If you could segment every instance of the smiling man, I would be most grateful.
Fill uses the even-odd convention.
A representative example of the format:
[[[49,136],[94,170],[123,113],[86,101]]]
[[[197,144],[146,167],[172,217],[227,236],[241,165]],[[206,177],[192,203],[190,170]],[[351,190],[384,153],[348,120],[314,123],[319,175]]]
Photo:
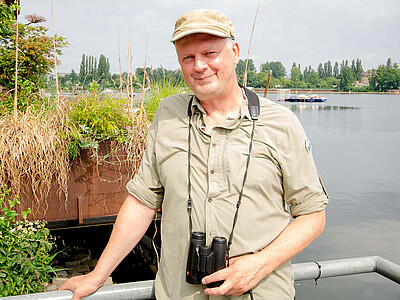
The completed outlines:
[[[221,12],[213,10],[195,10],[178,17],[172,38],[185,81],[194,93],[169,96],[161,102],[149,133],[148,142],[139,172],[127,185],[129,194],[120,211],[109,242],[94,271],[87,275],[70,279],[62,288],[74,290],[74,300],[95,291],[140,239],[149,225],[156,210],[162,208],[161,236],[162,240],[161,259],[155,285],[157,299],[294,299],[293,276],[290,259],[300,252],[322,233],[325,225],[325,208],[328,198],[319,179],[306,135],[295,115],[285,108],[264,98],[260,99],[237,83],[235,67],[239,61],[240,48],[235,40],[232,22]],[[195,248],[198,236],[205,245],[210,245],[214,238],[227,244],[226,263],[222,252],[222,267],[214,272],[203,272],[204,258],[208,261],[210,247]]]

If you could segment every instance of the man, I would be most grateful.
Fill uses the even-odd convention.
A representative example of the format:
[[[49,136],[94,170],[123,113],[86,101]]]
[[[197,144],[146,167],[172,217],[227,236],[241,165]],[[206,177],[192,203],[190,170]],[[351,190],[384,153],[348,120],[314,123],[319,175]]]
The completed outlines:
[[[156,210],[162,208],[161,236],[162,240],[161,261],[156,280],[156,295],[157,299],[265,299],[293,299],[294,293],[292,269],[289,260],[304,249],[323,231],[325,224],[325,206],[329,200],[320,183],[311,153],[311,146],[302,128],[294,114],[282,106],[261,98],[260,115],[253,130],[253,121],[247,105],[248,100],[245,91],[237,83],[235,67],[239,61],[239,47],[234,38],[233,26],[230,20],[220,12],[212,10],[196,10],[184,14],[177,20],[172,38],[186,83],[193,90],[194,95],[175,95],[168,97],[161,102],[149,133],[147,146],[139,173],[126,185],[130,194],[125,201],[119,213],[111,238],[94,271],[87,275],[70,279],[62,288],[74,291],[74,300],[95,291],[142,237],[151,221]],[[186,267],[190,234],[194,231],[205,232],[208,246],[214,236],[228,237],[233,230],[233,238],[230,254],[229,266],[204,278],[201,284],[186,284]],[[242,198],[234,231],[232,227],[239,194]],[[192,201],[193,209],[189,218],[188,209],[188,193]],[[218,281],[225,281],[218,287],[210,288],[205,285]],[[290,223],[290,217],[285,205],[290,207],[294,220]],[[249,148],[251,148],[250,162],[246,170]],[[244,172],[248,176],[244,182]]]

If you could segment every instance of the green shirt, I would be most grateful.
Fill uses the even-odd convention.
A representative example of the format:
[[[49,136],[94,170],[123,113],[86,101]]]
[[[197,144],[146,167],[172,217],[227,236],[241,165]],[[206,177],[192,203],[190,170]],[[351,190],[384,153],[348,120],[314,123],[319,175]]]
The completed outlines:
[[[264,98],[260,98],[261,110],[260,117],[256,124],[249,168],[230,253],[231,257],[260,251],[276,238],[290,222],[289,206],[292,217],[323,210],[328,201],[320,182],[310,149],[310,144],[296,116],[288,109]],[[188,190],[188,104],[192,95],[180,94],[167,97],[160,104],[149,132],[147,146],[138,174],[126,186],[130,193],[151,208],[162,209],[161,233],[162,243],[160,267],[156,278],[156,299],[249,299],[248,295],[236,297],[209,297],[203,293],[204,286],[187,284],[185,280],[187,257],[190,233],[187,208]],[[226,120],[219,126],[213,128],[210,135],[205,132],[205,111],[194,96],[192,108],[191,175],[193,208],[192,213],[193,231],[205,231],[208,245],[214,236],[229,237],[245,170],[252,126],[246,99],[242,105],[240,115]],[[293,276],[290,263],[286,263],[261,281],[254,289],[255,299],[292,299],[294,295]]]

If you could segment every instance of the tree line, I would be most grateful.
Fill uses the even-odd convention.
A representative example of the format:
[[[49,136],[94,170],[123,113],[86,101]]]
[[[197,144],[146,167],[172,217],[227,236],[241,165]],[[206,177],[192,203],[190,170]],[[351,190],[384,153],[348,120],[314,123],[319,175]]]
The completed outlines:
[[[342,91],[385,91],[391,89],[398,89],[400,85],[400,70],[397,63],[392,63],[390,57],[385,65],[381,65],[376,69],[371,70],[367,76],[370,84],[366,86],[361,83],[364,71],[361,59],[357,58],[351,61],[345,60],[338,62],[327,61],[319,63],[316,70],[310,65],[303,68],[294,61],[289,73],[280,61],[269,61],[261,64],[258,71],[253,60],[249,58],[247,69],[247,86],[257,88],[265,88],[270,70],[272,71],[272,77],[269,88],[316,89],[334,89]],[[59,79],[64,88],[79,87],[86,89],[94,85],[104,88],[123,88],[132,81],[133,86],[140,89],[143,83],[144,68],[137,68],[132,75],[126,72],[120,74],[111,74],[109,60],[102,54],[98,56],[99,60],[95,57],[83,54],[78,74],[73,70],[66,76]],[[145,83],[147,85],[153,82],[164,80],[184,81],[180,70],[167,70],[161,66],[157,68],[147,67]],[[240,60],[236,68],[237,75],[239,82],[243,82],[246,65],[245,60]]]

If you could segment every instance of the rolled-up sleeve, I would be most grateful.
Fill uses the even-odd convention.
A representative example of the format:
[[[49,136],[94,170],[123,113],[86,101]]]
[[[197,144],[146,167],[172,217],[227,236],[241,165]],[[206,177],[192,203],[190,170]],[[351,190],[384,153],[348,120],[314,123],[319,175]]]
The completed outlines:
[[[329,198],[323,186],[318,174],[311,151],[311,145],[299,121],[295,115],[291,114],[288,120],[286,129],[281,140],[278,155],[282,172],[282,180],[284,201],[290,206],[291,215],[294,217],[323,210],[329,201]]]
[[[141,163],[139,170],[135,177],[127,183],[126,187],[129,193],[149,207],[155,209],[160,208],[164,195],[164,189],[160,181],[157,166],[156,144],[158,127],[159,112],[156,113],[147,138],[147,144]]]

